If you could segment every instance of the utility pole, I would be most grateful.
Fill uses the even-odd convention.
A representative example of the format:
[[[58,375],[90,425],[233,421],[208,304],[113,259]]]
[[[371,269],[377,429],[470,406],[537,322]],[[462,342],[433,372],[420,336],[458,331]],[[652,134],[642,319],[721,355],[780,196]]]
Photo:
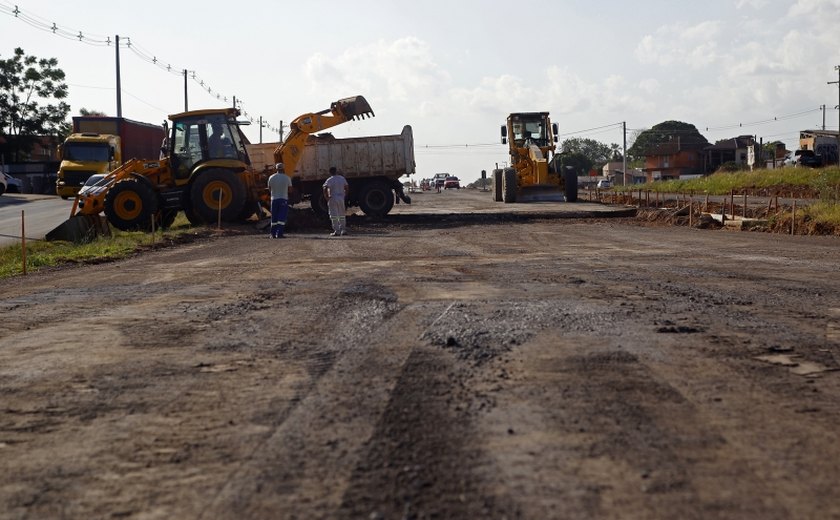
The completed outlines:
[[[622,123],[623,145],[623,167],[624,185],[626,186],[628,185],[627,166],[627,160],[626,127],[626,121]]]
[[[279,124],[279,136],[280,142],[283,142],[284,138],[284,124],[282,119]]]
[[[115,38],[116,60],[116,91],[117,117],[120,118],[122,117],[121,95],[121,86],[120,63],[120,44],[119,35],[116,35]]]
[[[826,128],[825,124],[826,116],[826,105],[824,104],[820,107],[822,111],[822,129],[824,132]]]
[[[838,165],[840,165],[840,65],[836,65],[834,68],[838,73],[838,81],[828,82],[826,84],[838,84],[838,123],[837,146],[837,157]]]
[[[183,69],[184,81],[184,110],[185,112],[189,110],[188,107],[188,73],[187,69]]]
[[[262,144],[263,142],[263,137],[262,133],[263,127],[263,119],[261,115],[259,118],[259,143]]]

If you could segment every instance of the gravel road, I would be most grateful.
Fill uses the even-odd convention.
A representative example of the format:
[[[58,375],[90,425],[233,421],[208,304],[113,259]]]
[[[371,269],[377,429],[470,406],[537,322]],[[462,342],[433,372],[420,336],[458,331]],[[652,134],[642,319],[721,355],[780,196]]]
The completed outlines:
[[[283,241],[244,231],[150,252],[120,262],[67,268],[4,281],[0,292],[0,518],[267,518],[416,519],[439,518],[629,518],[740,519],[839,518],[840,446],[840,283],[837,238],[639,226],[632,219],[466,219],[433,216],[379,223],[350,218],[352,235],[329,239],[327,230],[299,229]],[[469,193],[443,193],[435,201],[456,208]]]

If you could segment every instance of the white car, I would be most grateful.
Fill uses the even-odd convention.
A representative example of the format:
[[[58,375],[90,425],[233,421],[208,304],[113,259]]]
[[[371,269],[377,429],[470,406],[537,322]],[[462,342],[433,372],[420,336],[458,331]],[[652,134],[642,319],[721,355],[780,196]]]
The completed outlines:
[[[80,190],[78,195],[81,196],[92,190],[95,184],[96,184],[108,174],[93,174],[88,178],[82,186]]]
[[[597,182],[597,183],[596,187],[600,189],[608,189],[612,187],[611,185],[611,181],[607,179],[602,179]]]
[[[0,177],[2,177],[5,184],[5,193],[22,193],[23,189],[23,182],[19,179],[3,172],[0,172]]]

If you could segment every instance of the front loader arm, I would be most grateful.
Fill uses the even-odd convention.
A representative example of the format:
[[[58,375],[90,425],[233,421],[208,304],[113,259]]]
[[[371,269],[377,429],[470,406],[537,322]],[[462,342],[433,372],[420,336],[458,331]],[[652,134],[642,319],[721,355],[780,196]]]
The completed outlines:
[[[343,123],[353,119],[361,119],[374,116],[373,110],[362,95],[342,99],[332,103],[330,108],[316,113],[309,113],[300,116],[290,123],[290,132],[286,139],[278,146],[274,153],[274,162],[283,163],[285,171],[288,175],[292,176],[302,156],[306,140],[309,135]]]

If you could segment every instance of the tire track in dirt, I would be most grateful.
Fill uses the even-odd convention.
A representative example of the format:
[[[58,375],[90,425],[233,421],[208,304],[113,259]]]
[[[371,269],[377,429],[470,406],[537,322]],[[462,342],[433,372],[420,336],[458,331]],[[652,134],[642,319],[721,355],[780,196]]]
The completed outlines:
[[[332,362],[284,420],[274,425],[269,433],[226,479],[226,484],[219,489],[214,499],[198,517],[298,518],[330,517],[339,505],[350,475],[358,460],[360,447],[370,435],[387,403],[390,389],[410,353],[411,326],[426,311],[418,306],[403,307],[381,287],[351,282],[339,291],[332,305],[337,309],[333,327],[320,341],[329,342],[334,339],[335,356]]]

